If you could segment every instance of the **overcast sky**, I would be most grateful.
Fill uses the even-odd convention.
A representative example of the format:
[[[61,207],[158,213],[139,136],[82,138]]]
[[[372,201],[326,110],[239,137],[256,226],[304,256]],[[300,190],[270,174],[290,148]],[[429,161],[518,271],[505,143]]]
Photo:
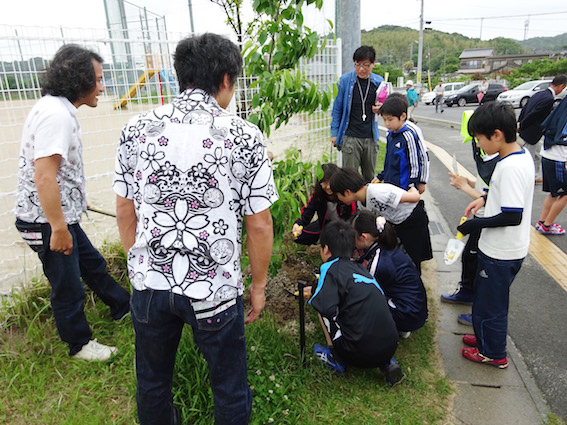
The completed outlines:
[[[501,36],[520,40],[524,38],[525,22],[529,20],[527,34],[528,38],[557,35],[567,31],[567,2],[563,0],[547,0],[540,3],[533,0],[476,0],[472,2],[441,0],[425,0],[424,12],[425,20],[432,20],[431,28],[447,32],[457,32],[470,37],[480,37],[482,24],[482,40]],[[0,16],[0,24],[34,26],[54,26],[92,28],[104,28],[106,24],[104,0],[4,0],[2,4],[2,12]],[[209,0],[131,0],[131,2],[159,15],[166,15],[168,30],[186,33],[190,31],[188,2],[192,3],[195,32],[208,31],[222,33],[231,32],[224,23],[225,19],[223,11]],[[361,0],[361,29],[369,30],[375,27],[388,24],[419,28],[420,0]],[[334,21],[334,8],[335,0],[325,0],[324,14],[310,14],[306,22],[319,31],[324,31],[329,27],[325,23],[325,17]],[[246,16],[251,16],[249,1]],[[546,15],[536,15],[542,13],[553,13]]]

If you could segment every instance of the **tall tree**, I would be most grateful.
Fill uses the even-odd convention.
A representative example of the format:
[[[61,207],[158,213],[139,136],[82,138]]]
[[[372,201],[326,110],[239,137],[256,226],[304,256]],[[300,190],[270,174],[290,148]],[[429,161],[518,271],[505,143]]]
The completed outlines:
[[[277,128],[282,124],[287,123],[292,116],[299,112],[313,112],[320,108],[324,110],[328,109],[331,99],[331,92],[321,88],[297,69],[301,58],[311,58],[325,47],[325,42],[320,43],[320,35],[304,25],[304,18],[302,10],[304,5],[313,5],[320,10],[323,5],[323,0],[253,0],[253,6],[256,16],[254,20],[246,25],[243,41],[244,45],[243,51],[246,74],[258,77],[250,86],[253,92],[252,103],[252,112],[247,119],[259,126],[261,130],[269,136],[272,123]],[[241,15],[242,0],[210,0],[224,8],[230,25],[236,31],[239,26],[230,24],[240,22],[242,32],[242,20],[235,15]]]
[[[210,0],[211,2],[216,4],[221,7],[224,11],[227,18],[227,23],[233,30],[237,36],[239,48],[242,50],[243,39],[244,35],[243,30],[243,23],[241,18],[242,14],[242,6],[243,0]]]

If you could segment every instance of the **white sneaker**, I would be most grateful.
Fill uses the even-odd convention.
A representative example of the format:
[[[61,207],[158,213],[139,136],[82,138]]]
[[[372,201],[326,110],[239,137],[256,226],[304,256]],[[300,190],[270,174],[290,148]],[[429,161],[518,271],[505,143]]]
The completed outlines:
[[[410,334],[411,336],[411,331],[403,331],[399,332],[399,337],[405,339],[409,338]]]
[[[78,359],[81,359],[89,361],[105,361],[111,358],[118,351],[116,347],[108,346],[98,343],[96,338],[95,340],[90,340],[87,344],[83,346],[81,350],[71,357]]]

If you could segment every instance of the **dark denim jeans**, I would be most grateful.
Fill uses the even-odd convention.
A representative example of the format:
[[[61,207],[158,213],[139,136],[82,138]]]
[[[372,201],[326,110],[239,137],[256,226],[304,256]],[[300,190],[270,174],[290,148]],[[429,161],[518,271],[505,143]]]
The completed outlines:
[[[189,298],[169,291],[148,289],[143,291],[134,290],[131,301],[132,320],[136,334],[136,360],[138,417],[141,425],[174,424],[173,413],[172,381],[176,355],[184,324],[188,324],[192,327],[194,340],[207,362],[215,409],[215,425],[231,424],[238,425],[248,423],[251,411],[252,398],[247,379],[247,365],[244,326],[243,300],[239,296],[235,305],[211,318],[197,320]]]
[[[506,358],[506,341],[508,322],[509,296],[509,289],[524,260],[499,260],[491,258],[479,251],[478,258],[477,276],[475,281],[472,314],[473,325],[480,353],[494,359]]]
[[[129,311],[129,293],[116,282],[106,271],[106,262],[100,253],[93,246],[79,224],[68,225],[73,241],[73,249],[70,255],[51,251],[49,247],[51,228],[49,224],[27,223],[17,219],[16,226],[20,232],[32,232],[36,230],[41,233],[42,244],[33,246],[42,263],[44,272],[51,286],[51,306],[58,331],[61,339],[69,345],[70,355],[76,354],[93,336],[84,313],[84,303],[85,293],[81,280],[81,276],[85,282],[104,303],[109,306],[112,318],[119,319]]]

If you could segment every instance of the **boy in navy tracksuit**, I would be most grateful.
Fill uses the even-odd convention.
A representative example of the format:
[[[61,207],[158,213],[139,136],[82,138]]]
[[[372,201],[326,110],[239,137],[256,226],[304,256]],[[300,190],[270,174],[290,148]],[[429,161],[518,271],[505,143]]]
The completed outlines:
[[[382,182],[393,184],[405,190],[412,186],[416,187],[420,193],[424,192],[427,181],[429,164],[418,134],[415,130],[406,124],[408,104],[406,99],[401,96],[390,96],[384,102],[380,110],[385,125],[388,129],[386,153],[383,171],[376,177]]]
[[[355,230],[345,222],[336,221],[329,224],[323,229],[320,239],[321,247],[321,257],[324,262],[318,283],[309,302],[319,313],[321,322],[328,346],[316,344],[314,348],[315,354],[332,369],[343,374],[347,365],[364,368],[373,368],[378,367],[383,371],[390,386],[397,384],[405,377],[399,365],[392,358],[398,346],[398,333],[382,290],[376,281],[362,266],[351,261],[350,257],[355,247]]]

